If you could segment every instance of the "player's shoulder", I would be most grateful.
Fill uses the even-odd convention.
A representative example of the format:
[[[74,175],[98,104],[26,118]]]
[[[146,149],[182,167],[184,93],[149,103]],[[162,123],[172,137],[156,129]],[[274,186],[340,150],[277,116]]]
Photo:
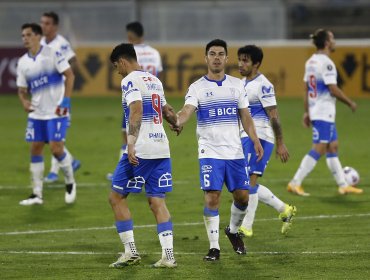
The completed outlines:
[[[271,87],[269,86],[273,87],[273,85],[264,74],[261,73],[257,78],[259,82],[262,86],[267,86]]]
[[[240,78],[236,77],[226,74],[225,75],[225,81],[230,82],[230,83],[240,85],[242,82]]]
[[[55,39],[55,40],[61,44],[70,44],[70,43],[63,35],[59,34],[58,33]]]

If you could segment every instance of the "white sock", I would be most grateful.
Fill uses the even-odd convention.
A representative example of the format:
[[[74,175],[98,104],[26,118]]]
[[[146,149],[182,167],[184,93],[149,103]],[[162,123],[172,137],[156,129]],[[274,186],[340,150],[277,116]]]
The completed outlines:
[[[72,158],[70,154],[66,154],[63,160],[59,161],[60,168],[61,168],[64,174],[66,184],[70,184],[75,183],[74,175],[72,165]]]
[[[340,163],[339,159],[335,154],[335,156],[332,154],[327,154],[326,162],[328,167],[332,174],[336,182],[339,187],[346,187],[347,185],[341,163]]]
[[[162,259],[166,258],[168,260],[174,260],[173,245],[173,234],[172,230],[167,230],[158,234],[158,235],[162,249]]]
[[[266,204],[272,207],[277,211],[280,213],[285,211],[285,203],[283,202],[277,197],[266,187],[260,184],[258,190],[258,199],[265,204]]]
[[[30,164],[31,180],[33,189],[33,193],[41,198],[42,198],[43,183],[44,167],[44,163],[43,161],[41,162],[31,162]]]
[[[236,233],[241,225],[246,214],[247,209],[247,205],[245,206],[238,206],[238,208],[235,204],[235,202],[232,202],[231,207],[230,225],[229,223],[230,231],[230,233]]]
[[[56,157],[52,156],[51,161],[51,165],[50,172],[57,174],[59,173],[60,167],[59,161],[58,161]],[[73,158],[66,146],[64,146],[64,152],[72,158],[72,160],[73,162]]]
[[[259,195],[257,192],[252,194],[250,193],[249,192],[249,197],[247,211],[245,216],[242,222],[242,226],[247,229],[250,230],[252,229],[253,223],[255,218],[255,214],[258,206]],[[250,188],[256,188],[256,186],[252,187]]]
[[[213,248],[220,250],[219,241],[219,223],[220,219],[218,214],[217,216],[203,216],[206,229],[208,238],[210,243],[210,249]]]
[[[125,255],[133,255],[137,254],[137,251],[136,246],[134,241],[134,237],[133,230],[130,230],[126,231],[119,233],[120,238],[124,246],[125,250]]]
[[[312,171],[316,164],[318,159],[320,158],[320,155],[316,152],[312,150],[308,153],[308,154],[304,156],[298,169],[295,174],[293,179],[290,183],[294,186],[300,186],[305,177]]]

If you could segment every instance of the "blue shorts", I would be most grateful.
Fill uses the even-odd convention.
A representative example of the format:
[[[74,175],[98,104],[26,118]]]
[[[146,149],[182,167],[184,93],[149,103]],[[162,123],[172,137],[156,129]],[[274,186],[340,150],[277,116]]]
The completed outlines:
[[[254,148],[254,144],[250,138],[248,137],[244,137],[242,138],[241,138],[243,149],[244,155],[247,162],[247,166],[249,175],[254,174],[259,175],[257,176],[262,176],[267,166],[269,160],[273,151],[274,145],[273,143],[260,139],[260,142],[263,148],[264,152],[264,154],[262,158],[258,163],[257,160],[257,156]]]
[[[134,166],[129,163],[127,154],[123,154],[114,172],[112,182],[112,190],[123,195],[130,193],[140,193],[142,189],[143,185],[145,185],[145,189],[147,196],[164,197],[166,192],[172,192],[172,186],[171,161],[169,158],[155,159],[144,159],[138,158],[139,162],[139,166]]]
[[[313,121],[312,121],[313,141],[314,144],[321,143],[329,143],[333,142],[337,140],[337,132],[336,128],[335,123],[317,120]]]
[[[61,118],[56,118],[48,120],[41,120],[29,118],[28,119],[25,138],[27,142],[52,142],[50,141],[57,142],[63,141],[65,140],[68,122],[68,117],[63,117]]]
[[[221,191],[224,183],[226,186],[229,192],[242,189],[249,190],[249,178],[245,168],[246,164],[245,159],[228,160],[208,158],[203,158],[199,159],[200,169],[200,181],[201,189],[205,191]]]

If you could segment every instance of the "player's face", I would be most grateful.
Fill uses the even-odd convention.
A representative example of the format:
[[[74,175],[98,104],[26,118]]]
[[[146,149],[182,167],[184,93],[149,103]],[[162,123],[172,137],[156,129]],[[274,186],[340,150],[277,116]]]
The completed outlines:
[[[335,41],[334,34],[330,31],[328,32],[329,38],[328,43],[330,52],[334,52],[335,50]]]
[[[21,33],[23,44],[27,49],[31,49],[38,45],[40,42],[41,36],[34,33],[31,28],[26,28],[22,30],[22,35]]]
[[[44,36],[47,36],[55,34],[57,31],[57,25],[55,25],[52,18],[51,17],[43,16],[42,15],[40,22],[40,23],[43,33]]]
[[[205,57],[208,68],[211,72],[215,74],[220,73],[224,70],[228,57],[227,58],[226,52],[224,48],[220,46],[212,46],[208,51],[207,56]]]
[[[257,69],[256,65],[253,65],[253,63],[250,57],[251,56],[249,56],[245,54],[241,54],[240,56],[239,54],[238,60],[239,72],[242,76],[247,77],[251,76],[253,72]]]
[[[126,67],[124,60],[121,58],[119,58],[118,61],[114,62],[113,65],[114,67],[120,75],[124,77],[128,75]]]

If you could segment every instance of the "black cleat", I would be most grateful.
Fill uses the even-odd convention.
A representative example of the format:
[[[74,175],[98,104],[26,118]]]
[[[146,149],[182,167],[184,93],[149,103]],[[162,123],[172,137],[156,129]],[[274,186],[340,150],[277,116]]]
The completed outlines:
[[[225,233],[229,239],[233,247],[234,251],[238,254],[246,254],[246,247],[245,249],[244,243],[241,236],[238,232],[236,233],[230,233],[230,229],[228,225],[225,229]]]
[[[215,261],[219,260],[220,256],[220,250],[215,248],[211,248],[208,253],[203,259],[205,261]]]

